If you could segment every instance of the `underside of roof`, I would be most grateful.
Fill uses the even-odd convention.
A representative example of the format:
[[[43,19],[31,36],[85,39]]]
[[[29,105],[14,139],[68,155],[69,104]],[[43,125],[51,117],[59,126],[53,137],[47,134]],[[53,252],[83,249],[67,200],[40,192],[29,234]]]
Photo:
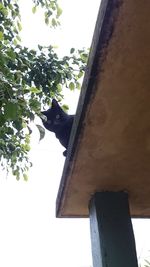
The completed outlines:
[[[88,204],[91,197],[95,192],[104,191],[127,191],[129,194],[129,199],[131,216],[136,217],[150,217],[150,1],[144,0],[103,0],[101,4],[90,52],[89,60],[81,92],[75,121],[73,127],[67,156],[64,168],[57,198],[56,213],[57,217],[87,217],[89,213],[88,208]]]

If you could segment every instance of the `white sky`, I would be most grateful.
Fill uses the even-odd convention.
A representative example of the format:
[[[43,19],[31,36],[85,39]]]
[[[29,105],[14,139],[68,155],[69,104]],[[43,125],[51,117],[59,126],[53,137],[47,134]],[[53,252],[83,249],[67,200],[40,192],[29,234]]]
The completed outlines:
[[[14,177],[9,176],[7,179],[3,174],[0,178],[0,252],[0,266],[7,267],[13,266],[18,267],[36,266],[37,267],[47,267],[51,266],[56,267],[86,267],[92,265],[90,244],[89,223],[89,219],[55,219],[55,201],[62,172],[64,162],[64,158],[62,155],[63,149],[52,133],[47,133],[45,139],[38,144],[39,137],[38,132],[35,128],[32,143],[31,159],[34,165],[30,172],[30,178],[27,183],[22,181],[17,182]],[[81,48],[90,46],[91,41],[99,5],[99,0],[92,1],[82,0],[71,1],[69,0],[60,0],[60,4],[63,9],[61,28],[52,32],[44,25],[41,13],[32,16],[31,7],[31,0],[20,0],[22,13],[22,19],[23,27],[22,38],[24,45],[31,47],[35,47],[39,44],[47,45],[52,44],[57,44],[60,48],[59,53],[65,53],[72,47]],[[150,232],[149,228],[150,224],[148,220],[137,220],[134,225],[137,243],[138,255],[142,256],[149,248]],[[69,104],[71,113],[75,112],[78,97],[78,93],[71,93],[68,91],[65,98],[65,102]]]

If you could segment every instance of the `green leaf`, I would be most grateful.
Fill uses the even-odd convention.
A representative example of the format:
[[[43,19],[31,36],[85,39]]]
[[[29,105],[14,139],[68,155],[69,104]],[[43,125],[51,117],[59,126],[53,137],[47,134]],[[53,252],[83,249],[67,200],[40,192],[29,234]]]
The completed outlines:
[[[80,90],[81,88],[81,84],[78,82],[76,82],[76,88]]]
[[[59,6],[57,9],[57,17],[60,17],[62,13],[62,10]]]
[[[31,110],[36,112],[37,113],[41,110],[41,106],[39,101],[35,98],[31,98],[29,101],[29,103]]]
[[[36,116],[32,113],[30,113],[29,116],[30,121],[34,121],[35,117]]]
[[[11,48],[7,50],[7,55],[12,59],[16,59],[16,54]]]
[[[35,14],[37,9],[37,7],[35,5],[32,9],[32,13]]]
[[[40,138],[39,141],[40,141],[44,138],[45,134],[45,130],[44,127],[43,127],[40,125],[36,124],[36,126],[38,129],[40,134]]]
[[[4,115],[2,114],[0,114],[0,127],[4,125],[6,121],[6,119]]]
[[[45,17],[45,24],[48,25],[49,23],[49,18],[47,17]]]
[[[71,48],[70,51],[71,54],[75,52],[75,48]]]
[[[4,16],[8,16],[8,12],[7,8],[3,7],[1,10],[1,12],[2,12]]]
[[[22,120],[16,120],[13,122],[13,125],[19,132],[22,128]]]
[[[78,78],[81,78],[83,75],[84,74],[83,71],[80,71],[78,75]]]
[[[64,104],[62,107],[62,108],[66,113],[69,109],[68,105]]]
[[[31,87],[30,89],[29,87],[29,91],[33,93],[40,93],[41,91],[42,90],[35,87]]]
[[[20,174],[18,170],[13,170],[12,174],[17,177],[16,178],[18,181],[20,178]]]
[[[55,27],[57,26],[57,22],[53,17],[52,22],[52,26]]]
[[[8,127],[7,130],[7,134],[13,135],[14,134],[14,130],[10,127]]]
[[[28,181],[28,176],[25,172],[23,175],[24,181]]]
[[[15,146],[11,143],[7,145],[9,146],[8,147],[11,152],[15,151]]]
[[[70,90],[74,90],[75,88],[75,86],[73,82],[70,82],[69,85]]]
[[[62,85],[61,84],[57,84],[57,88],[58,92],[61,92],[62,90]]]
[[[13,43],[16,47],[18,44],[17,40],[15,39],[14,38]]]
[[[0,41],[3,41],[4,37],[3,33],[4,32],[0,31]]]
[[[38,48],[41,52],[43,47],[42,46],[38,44]]]
[[[4,115],[6,119],[15,120],[17,117],[17,110],[18,112],[17,104],[15,104],[10,102],[8,103],[4,106]]]
[[[4,6],[1,2],[0,4],[0,9],[1,11],[4,7]]]
[[[29,135],[32,134],[32,129],[28,126],[27,126],[29,133]]]
[[[22,30],[22,26],[20,22],[18,20],[17,24],[19,32],[20,31]]]
[[[16,39],[20,42],[21,42],[21,37],[18,35],[16,35]]]

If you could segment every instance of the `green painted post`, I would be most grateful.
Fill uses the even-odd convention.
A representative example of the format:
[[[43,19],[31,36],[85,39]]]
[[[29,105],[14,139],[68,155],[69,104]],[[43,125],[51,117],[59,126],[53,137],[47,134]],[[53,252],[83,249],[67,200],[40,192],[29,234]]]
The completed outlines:
[[[128,200],[128,194],[124,192],[101,192],[95,194],[90,203],[89,211],[90,211],[91,242],[92,244],[93,267],[138,267],[136,252],[134,236],[133,231],[129,209]]]

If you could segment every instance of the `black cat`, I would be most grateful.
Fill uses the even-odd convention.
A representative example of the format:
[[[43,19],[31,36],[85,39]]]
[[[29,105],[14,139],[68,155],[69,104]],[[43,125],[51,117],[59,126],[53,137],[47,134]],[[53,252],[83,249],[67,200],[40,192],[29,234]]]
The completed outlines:
[[[74,115],[69,115],[64,112],[55,99],[53,99],[52,102],[52,106],[47,111],[43,111],[41,112],[45,117],[45,119],[41,117],[44,127],[48,130],[55,133],[56,137],[57,138],[58,138],[61,144],[67,149],[71,131],[72,126],[74,118]],[[67,151],[66,149],[63,153],[64,157],[65,155],[66,157]]]

